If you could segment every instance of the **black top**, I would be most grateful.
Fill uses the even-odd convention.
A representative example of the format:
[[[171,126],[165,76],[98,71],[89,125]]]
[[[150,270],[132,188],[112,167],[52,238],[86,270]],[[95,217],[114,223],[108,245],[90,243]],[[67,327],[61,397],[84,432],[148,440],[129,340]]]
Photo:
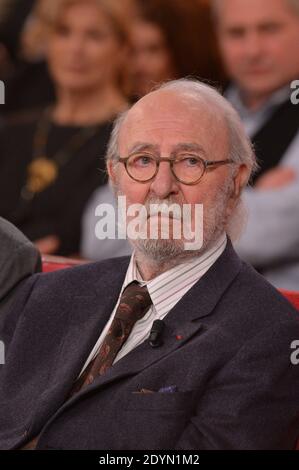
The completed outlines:
[[[22,61],[18,61],[15,65],[14,73],[9,77],[0,77],[5,82],[5,104],[0,106],[0,114],[6,117],[18,113],[25,113],[28,109],[32,110],[35,109],[37,110],[55,102],[55,92],[54,85],[48,70],[46,63],[42,62],[38,63],[29,63]]]
[[[60,171],[57,180],[42,192],[35,195],[32,201],[24,201],[21,197],[21,191],[26,182],[27,168],[33,157],[33,141],[38,120],[36,117],[9,124],[0,133],[0,215],[12,222],[32,241],[51,235],[57,235],[61,241],[61,246],[56,254],[67,256],[78,252],[80,243],[81,221],[82,214],[86,204],[93,191],[106,182],[105,163],[105,153],[112,126],[112,123],[104,123],[98,126],[97,132],[76,151],[72,155],[67,163]],[[58,149],[66,146],[72,136],[80,131],[81,127],[52,125],[49,132],[46,155],[51,159]]]

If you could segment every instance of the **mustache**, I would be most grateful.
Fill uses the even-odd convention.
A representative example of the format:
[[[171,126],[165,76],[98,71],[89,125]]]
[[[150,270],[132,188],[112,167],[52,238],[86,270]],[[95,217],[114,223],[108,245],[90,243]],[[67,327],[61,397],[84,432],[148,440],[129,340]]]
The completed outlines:
[[[192,215],[193,205],[195,209],[197,204],[202,204],[200,201],[195,204],[191,204],[186,202],[181,199],[171,197],[163,199],[157,197],[149,196],[143,204],[137,204],[138,206],[141,205],[145,210],[145,214],[143,213],[140,214],[145,221],[152,217],[160,215],[163,217],[168,217],[174,220],[178,220],[183,221],[184,217],[190,218]],[[118,198],[125,196],[122,192],[118,190],[115,195],[116,196],[115,201],[117,207],[125,207],[125,212],[129,211],[130,207],[134,207],[135,203],[130,202],[126,200],[125,205],[121,204]]]
[[[183,214],[184,212],[186,215],[186,212],[191,213],[191,209],[189,204],[180,203],[178,201],[171,199],[166,199],[162,200],[157,198],[150,198],[145,202],[144,206],[148,214],[148,218],[151,216],[156,216],[160,215],[163,217],[170,217],[177,220],[182,220]],[[183,204],[185,205],[183,209]]]

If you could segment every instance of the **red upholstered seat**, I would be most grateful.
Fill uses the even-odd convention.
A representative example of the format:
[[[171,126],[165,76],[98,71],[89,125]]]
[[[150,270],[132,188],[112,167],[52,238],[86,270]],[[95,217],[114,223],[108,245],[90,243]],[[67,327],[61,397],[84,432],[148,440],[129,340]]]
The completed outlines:
[[[43,272],[51,272],[59,270],[66,268],[77,266],[78,265],[85,264],[89,261],[81,260],[79,260],[67,258],[51,256],[47,255],[43,255],[42,258],[42,264]]]
[[[299,290],[298,292],[294,292],[285,290],[281,290],[281,292],[294,306],[298,311],[299,309]]]

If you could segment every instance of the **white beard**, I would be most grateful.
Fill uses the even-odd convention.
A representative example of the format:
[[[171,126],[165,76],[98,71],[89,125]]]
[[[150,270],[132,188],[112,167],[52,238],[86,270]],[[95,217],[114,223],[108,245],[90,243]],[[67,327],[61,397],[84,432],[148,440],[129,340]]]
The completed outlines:
[[[210,248],[220,237],[226,231],[227,221],[227,207],[230,196],[232,182],[228,181],[225,185],[217,194],[213,201],[210,201],[209,206],[204,205],[203,222],[203,244],[199,250],[185,250],[185,240],[172,238],[166,239],[161,238],[155,239],[146,238],[128,239],[137,254],[139,252],[142,257],[148,259],[157,264],[177,258],[181,260],[195,257],[201,254]],[[146,201],[145,206],[149,212],[149,204],[166,204],[169,205],[179,203],[172,198],[165,200],[155,198],[151,198]],[[116,195],[123,195],[120,191],[116,189]]]

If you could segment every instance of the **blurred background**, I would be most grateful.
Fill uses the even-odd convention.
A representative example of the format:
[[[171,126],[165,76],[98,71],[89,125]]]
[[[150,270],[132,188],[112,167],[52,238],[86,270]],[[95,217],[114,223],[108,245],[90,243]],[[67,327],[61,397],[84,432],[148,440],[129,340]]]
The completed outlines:
[[[13,223],[31,239],[42,253],[96,260],[131,253],[126,240],[97,240],[95,236],[95,207],[101,203],[113,202],[113,195],[107,182],[105,167],[105,151],[115,117],[158,84],[171,79],[194,77],[218,88],[239,112],[257,153],[260,168],[244,194],[248,222],[241,239],[234,243],[239,254],[278,287],[299,290],[299,107],[291,101],[291,83],[299,77],[299,0],[0,0],[0,79],[5,83],[5,104],[0,106],[0,215]]]

